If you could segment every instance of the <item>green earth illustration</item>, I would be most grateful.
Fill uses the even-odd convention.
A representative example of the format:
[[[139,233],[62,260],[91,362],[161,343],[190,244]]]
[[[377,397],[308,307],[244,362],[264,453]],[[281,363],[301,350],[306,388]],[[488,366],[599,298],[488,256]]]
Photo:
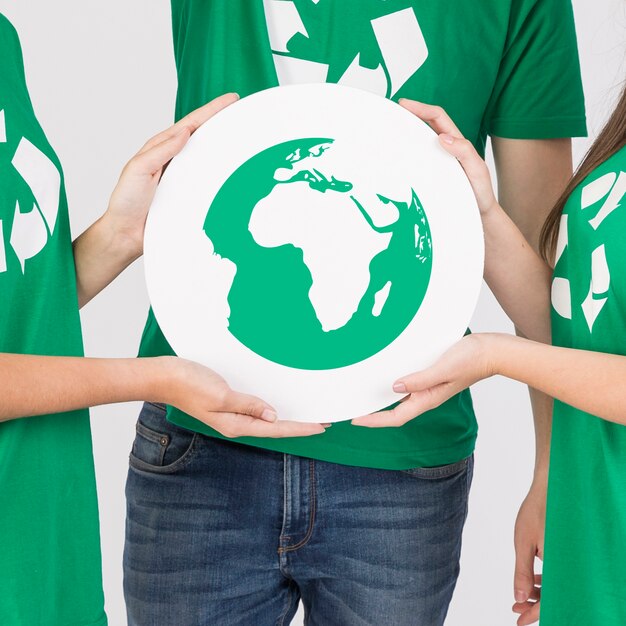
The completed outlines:
[[[421,306],[429,284],[432,267],[432,240],[428,220],[415,190],[408,189],[407,198],[392,198],[376,193],[378,202],[396,209],[398,219],[381,227],[373,220],[369,196],[359,194],[358,180],[344,180],[338,167],[329,172],[322,157],[334,148],[333,138],[300,138],[269,147],[248,159],[225,181],[210,206],[203,227],[213,246],[214,254],[229,260],[237,267],[228,296],[229,313],[228,330],[237,340],[262,357],[288,367],[309,370],[325,370],[352,365],[373,356],[394,341],[407,327]]]

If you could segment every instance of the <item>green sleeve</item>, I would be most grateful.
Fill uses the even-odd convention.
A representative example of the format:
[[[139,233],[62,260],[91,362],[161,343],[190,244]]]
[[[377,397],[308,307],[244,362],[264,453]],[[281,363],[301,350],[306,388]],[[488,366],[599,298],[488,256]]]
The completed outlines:
[[[543,139],[582,136],[586,136],[586,119],[574,18],[571,0],[518,0],[513,3],[507,38],[497,77],[484,120],[484,127],[489,135],[515,139]]]

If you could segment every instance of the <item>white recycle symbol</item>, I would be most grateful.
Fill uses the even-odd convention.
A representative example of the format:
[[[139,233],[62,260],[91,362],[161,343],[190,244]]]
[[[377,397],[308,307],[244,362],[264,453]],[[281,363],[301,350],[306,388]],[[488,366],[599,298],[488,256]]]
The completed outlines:
[[[8,243],[20,261],[22,272],[25,273],[25,263],[43,250],[54,233],[58,215],[61,185],[61,175],[52,161],[26,138],[22,138],[12,159],[11,164],[31,189],[34,199],[33,207],[21,207],[18,200],[16,204],[12,227]],[[0,273],[7,272],[7,263],[3,222],[0,218]],[[0,109],[0,143],[6,143],[5,111]],[[26,209],[31,209],[26,212],[21,212]]]
[[[588,220],[593,229],[597,230],[607,217],[621,206],[621,202],[626,192],[626,172],[610,172],[583,187],[580,208],[583,212],[604,198],[606,198],[597,214],[592,218]],[[591,257],[591,279],[588,295],[580,305],[590,332],[593,332],[594,324],[608,300],[611,277],[607,261],[605,245],[601,244],[593,251]],[[557,313],[565,319],[572,319],[572,308],[571,289],[569,279],[558,277],[552,283],[552,304]],[[559,235],[557,245],[555,264],[561,258],[568,244],[568,216],[564,215],[561,219]]]
[[[338,82],[342,85],[360,88],[384,96],[392,98],[424,63],[428,56],[428,49],[420,26],[413,9],[408,8],[371,20],[371,25],[385,64],[372,69],[360,65],[360,53],[356,55],[352,62]],[[298,33],[308,38],[309,35],[294,2],[290,0],[263,0],[270,42],[279,85],[326,82],[330,65],[289,56],[287,45],[291,38]],[[316,5],[320,0],[312,0]]]

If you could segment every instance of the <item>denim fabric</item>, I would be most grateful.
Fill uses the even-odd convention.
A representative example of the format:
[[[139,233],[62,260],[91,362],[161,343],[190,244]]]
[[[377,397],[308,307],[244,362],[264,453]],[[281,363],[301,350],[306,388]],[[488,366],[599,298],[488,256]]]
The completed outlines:
[[[127,523],[124,559],[124,588],[130,626],[277,626],[290,623],[301,600],[304,606],[306,626],[442,626],[459,572],[459,556],[473,466],[472,458],[448,466],[400,471],[363,468],[326,463],[211,438],[179,428],[166,421],[162,406],[146,404],[139,418],[127,483]]]

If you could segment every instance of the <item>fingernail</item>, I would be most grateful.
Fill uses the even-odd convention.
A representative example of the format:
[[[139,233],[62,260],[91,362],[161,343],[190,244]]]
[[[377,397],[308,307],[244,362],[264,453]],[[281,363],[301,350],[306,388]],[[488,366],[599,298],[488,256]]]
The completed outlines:
[[[325,428],[330,428],[332,425],[332,423],[325,423],[321,425]]]
[[[236,92],[232,92],[232,95],[236,97],[238,99],[240,99],[240,95]]]
[[[517,589],[519,590],[515,590],[514,595],[516,602],[523,602],[527,600],[527,595],[525,591],[521,590]]]
[[[276,421],[278,416],[277,416],[276,412],[269,409],[265,409],[262,414],[261,416],[263,420],[270,422],[274,422]]]
[[[453,144],[454,140],[454,139],[451,135],[447,134],[441,134],[440,137],[443,142],[449,145]]]
[[[393,386],[393,391],[397,393],[406,393],[407,391],[406,386],[404,383],[400,382],[396,382]]]

